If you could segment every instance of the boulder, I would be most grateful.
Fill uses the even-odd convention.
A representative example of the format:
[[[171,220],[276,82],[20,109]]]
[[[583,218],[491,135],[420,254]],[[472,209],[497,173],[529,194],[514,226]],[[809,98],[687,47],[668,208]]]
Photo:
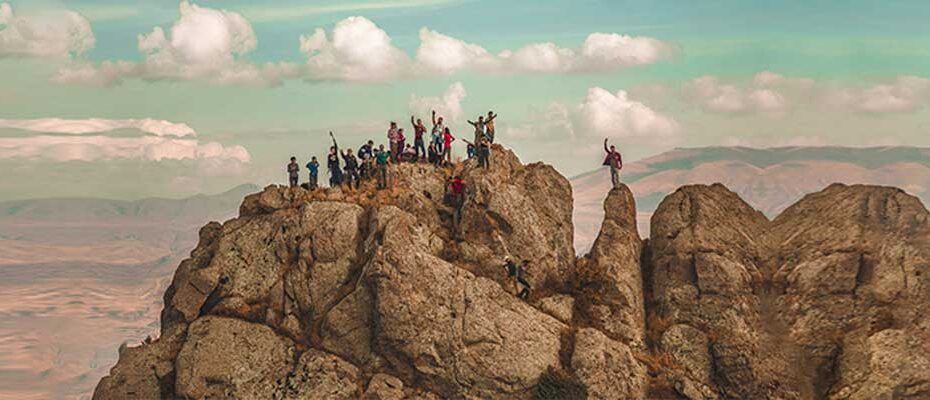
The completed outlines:
[[[575,336],[574,351],[571,357],[571,368],[582,383],[587,387],[589,398],[594,399],[605,399],[647,398],[648,375],[646,369],[639,361],[635,359],[629,347],[623,343],[612,340],[596,329],[585,328],[579,330]]]
[[[207,316],[195,320],[188,329],[186,340],[177,356],[175,392],[177,396],[194,399],[215,398],[266,398],[275,392],[279,381],[286,377],[293,369],[294,347],[290,340],[278,336],[267,326],[248,322],[233,318]]]

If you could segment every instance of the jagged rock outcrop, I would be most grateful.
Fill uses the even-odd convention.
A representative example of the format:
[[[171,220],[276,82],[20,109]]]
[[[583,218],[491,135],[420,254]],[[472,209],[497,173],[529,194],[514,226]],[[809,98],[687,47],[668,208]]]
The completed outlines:
[[[818,193],[809,195],[788,209],[773,221],[770,236],[778,241],[779,251],[771,260],[774,285],[782,290],[777,302],[780,317],[803,356],[804,364],[812,378],[807,384],[817,395],[832,398],[868,399],[881,398],[914,399],[930,397],[930,376],[927,353],[930,348],[930,314],[927,307],[930,303],[930,216],[918,199],[896,188],[836,184]]]
[[[471,162],[453,171],[422,165],[398,165],[391,168],[391,189],[305,191],[272,186],[243,200],[240,217],[222,224],[212,223],[202,228],[200,244],[179,268],[165,297],[161,339],[124,351],[123,359],[98,386],[95,398],[124,398],[136,392],[150,397],[331,398],[368,398],[529,397],[537,378],[550,367],[562,367],[572,305],[564,307],[574,268],[571,238],[571,202],[569,182],[549,167],[538,164],[523,166],[510,151],[495,146],[494,170],[476,170]],[[531,260],[534,297],[562,298],[561,320],[509,293],[501,285],[506,279],[502,265],[505,256]],[[447,177],[461,173],[469,187],[461,227],[453,227],[450,208],[442,202]]]
[[[662,327],[660,349],[676,361],[679,393],[687,391],[690,398],[710,398],[707,389],[724,398],[926,398],[930,393],[925,352],[929,345],[926,306],[930,301],[926,277],[930,259],[930,215],[917,199],[893,188],[835,185],[806,197],[769,222],[721,185],[684,187],[664,200],[652,219],[651,260],[646,266],[653,290],[654,314]]]
[[[895,189],[836,185],[804,199],[771,222],[721,185],[684,187],[664,200],[652,219],[652,239],[643,242],[637,233],[632,193],[625,186],[611,191],[605,201],[605,219],[591,253],[576,260],[572,249],[571,192],[567,181],[548,165],[523,165],[505,148],[494,146],[491,170],[477,170],[471,160],[451,169],[408,164],[392,166],[390,189],[330,190],[309,191],[272,186],[243,200],[239,218],[202,227],[198,246],[179,267],[165,296],[160,338],[137,347],[121,347],[119,362],[96,388],[94,399],[157,398],[392,399],[490,398],[527,399],[551,393],[585,393],[592,399],[643,398],[718,399],[925,398],[930,394],[927,269],[930,264],[930,216],[917,200]],[[530,260],[531,297],[524,301],[511,292],[502,265],[506,257]],[[461,226],[453,226],[452,209],[443,202],[445,180],[455,173],[464,177],[468,187]]]

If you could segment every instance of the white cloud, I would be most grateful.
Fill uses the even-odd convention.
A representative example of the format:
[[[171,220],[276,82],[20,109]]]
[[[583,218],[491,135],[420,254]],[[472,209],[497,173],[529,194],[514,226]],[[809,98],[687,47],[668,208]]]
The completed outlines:
[[[350,17],[337,23],[333,29],[331,37],[321,28],[317,28],[312,35],[300,37],[300,51],[308,56],[306,68],[307,78],[323,80],[377,81],[397,77],[410,71],[410,59],[403,51],[394,46],[389,35],[371,21],[363,17]]]
[[[133,137],[83,136],[57,136],[43,135],[23,138],[0,138],[0,159],[14,159],[47,160],[59,162],[70,161],[103,161],[121,159],[131,159],[145,161],[180,160],[186,159],[195,160],[209,159],[220,160],[231,160],[245,163],[251,161],[248,151],[240,145],[227,147],[215,142],[202,144],[195,140],[179,139],[153,136]]]
[[[766,70],[755,75],[750,82],[742,85],[738,83],[724,83],[716,76],[706,76],[694,79],[683,86],[683,93],[686,100],[694,101],[707,111],[722,113],[752,113],[782,115],[793,108],[816,110],[826,109],[873,114],[912,112],[930,102],[930,79],[912,76],[900,76],[887,83],[879,83],[868,86],[818,82],[808,78],[786,77]]]
[[[145,58],[140,64],[123,61],[102,63],[98,66],[83,62],[77,62],[62,68],[53,80],[62,83],[79,83],[99,85],[118,84],[123,78],[140,78],[146,80],[198,80],[216,84],[237,84],[260,85],[275,84],[280,71],[272,66],[262,70],[246,58],[257,48],[257,39],[250,22],[238,13],[198,6],[185,0],[179,4],[180,17],[167,32],[160,27],[155,27],[149,34],[138,35],[138,48]]]
[[[893,82],[878,84],[863,88],[832,88],[826,95],[828,105],[843,107],[857,111],[874,114],[905,112],[911,112],[926,104],[930,99],[930,80],[921,77],[909,76],[899,76]]]
[[[672,143],[680,140],[680,130],[678,124],[671,118],[652,109],[643,103],[630,98],[627,92],[620,90],[614,93],[599,87],[591,87],[583,102],[575,106],[568,106],[558,103],[551,104],[541,113],[537,115],[527,124],[508,128],[504,131],[505,136],[513,138],[582,139],[604,138],[621,139],[627,142],[651,142]]]
[[[45,118],[41,119],[21,120],[0,119],[0,128],[11,128],[27,130],[38,132],[81,135],[91,133],[98,133],[121,129],[136,129],[157,136],[169,136],[178,137],[195,136],[196,132],[186,124],[154,119],[125,119],[119,120],[92,118],[88,119],[74,119]]]
[[[0,58],[7,57],[44,57],[65,59],[83,54],[94,47],[96,40],[88,20],[76,12],[69,10],[58,10],[36,15],[21,16],[15,14],[10,3],[0,3]]]
[[[619,90],[615,94],[599,87],[589,88],[587,99],[578,107],[577,116],[581,130],[596,136],[605,136],[613,138],[633,138],[672,139],[678,134],[678,127],[674,120],[653,110],[641,102],[632,100],[625,91]]]
[[[766,113],[775,114],[785,112],[791,105],[786,97],[782,92],[787,84],[791,83],[794,87],[802,87],[807,85],[806,81],[790,79],[778,74],[764,71],[755,75],[752,80],[752,84],[747,87],[740,87],[734,84],[724,84],[715,76],[704,76],[693,80],[684,85],[684,90],[686,98],[694,99],[708,111],[723,113]]]
[[[185,160],[208,161],[216,163],[248,163],[251,159],[249,152],[240,145],[227,146],[214,142],[202,143],[196,139],[196,132],[186,124],[152,119],[127,119],[121,120],[99,119],[70,119],[46,118],[29,120],[0,120],[0,128],[12,128],[44,133],[36,136],[0,138],[0,159],[48,160],[53,161],[101,161],[127,159],[144,161]],[[139,131],[139,135],[113,137],[104,134],[117,129],[134,129]]]
[[[430,115],[432,110],[436,111],[438,116],[443,116],[445,120],[452,122],[459,122],[463,120],[464,112],[461,104],[467,93],[461,82],[455,82],[439,97],[420,97],[412,94],[409,104],[410,111],[417,115]]]
[[[447,75],[465,69],[492,70],[497,69],[500,62],[486,50],[478,45],[467,43],[461,40],[436,32],[424,27],[420,29],[419,36],[421,42],[416,54],[416,59],[418,66],[426,71]]]
[[[656,39],[645,37],[634,37],[612,33],[591,33],[579,48],[562,48],[553,43],[531,43],[514,50],[504,50],[495,56],[482,47],[423,27],[419,31],[420,44],[413,59],[393,44],[390,36],[373,22],[363,17],[349,17],[337,23],[329,36],[322,28],[317,28],[314,33],[300,38],[300,48],[308,57],[305,78],[315,80],[377,81],[413,78],[435,75],[448,75],[463,71],[474,71],[484,73],[571,73],[614,71],[631,66],[653,63],[670,57],[673,53],[672,46]]]

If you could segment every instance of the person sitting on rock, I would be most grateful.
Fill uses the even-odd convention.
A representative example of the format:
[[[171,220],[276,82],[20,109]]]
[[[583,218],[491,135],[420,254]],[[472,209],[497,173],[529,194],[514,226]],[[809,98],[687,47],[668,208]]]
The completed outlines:
[[[290,157],[290,162],[287,166],[287,171],[289,178],[289,186],[292,188],[298,186],[299,174],[299,166],[296,160],[296,157]]]
[[[345,162],[345,178],[349,188],[351,188],[354,182],[356,189],[359,188],[360,182],[360,177],[358,171],[359,168],[357,158],[353,154],[352,149],[347,149],[343,155],[343,158]]]
[[[390,152],[386,151],[383,144],[379,146],[379,151],[375,155],[377,165],[378,187],[379,189],[383,189],[387,188],[388,181],[387,176],[387,172],[388,164],[391,158]]]
[[[615,189],[621,187],[620,178],[620,171],[623,165],[621,154],[616,149],[614,145],[610,145],[608,149],[608,139],[605,137],[604,145],[604,149],[607,154],[603,164],[610,167],[611,178],[612,184]]]
[[[309,172],[309,181],[308,188],[312,190],[318,188],[318,175],[319,163],[316,156],[312,156],[310,163],[309,161],[306,166]]]
[[[467,153],[467,159],[472,159],[475,157],[476,153],[476,149],[473,143],[466,140],[462,140],[467,144],[466,155]]]

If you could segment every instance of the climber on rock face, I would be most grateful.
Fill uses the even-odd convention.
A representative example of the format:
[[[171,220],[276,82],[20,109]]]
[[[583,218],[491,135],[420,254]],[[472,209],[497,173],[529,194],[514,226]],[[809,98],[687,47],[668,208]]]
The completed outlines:
[[[296,160],[296,157],[291,157],[290,162],[287,166],[287,170],[289,178],[289,186],[292,188],[298,186],[299,172],[299,166]]]
[[[610,145],[608,149],[608,139],[605,137],[604,145],[604,149],[607,155],[603,163],[603,165],[610,167],[611,177],[613,188],[619,188],[621,184],[620,181],[620,171],[623,165],[621,154],[616,149],[614,145]]]
[[[518,297],[522,299],[527,299],[531,286],[526,279],[526,271],[529,266],[529,260],[523,260],[522,265],[518,265],[508,257],[505,260],[504,268],[508,279],[508,286],[507,291],[511,293],[517,292],[518,286],[521,286],[520,290],[517,294]]]
[[[523,286],[523,287],[518,296],[524,300],[528,298],[529,292],[531,286],[526,279],[526,273],[529,268],[529,260],[523,259],[521,266],[517,267],[517,272],[516,279],[519,284]]]
[[[462,207],[464,206],[465,198],[465,184],[460,176],[457,175],[453,177],[450,183],[450,187],[452,196],[453,216],[453,226],[456,232],[457,232],[461,222],[462,212]]]

